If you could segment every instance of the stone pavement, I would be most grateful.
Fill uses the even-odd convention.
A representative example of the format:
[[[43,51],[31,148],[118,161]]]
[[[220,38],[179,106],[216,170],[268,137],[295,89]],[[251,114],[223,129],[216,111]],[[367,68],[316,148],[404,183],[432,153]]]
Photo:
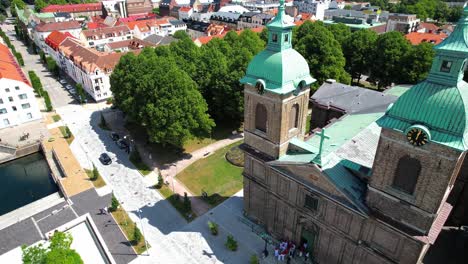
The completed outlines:
[[[47,138],[49,135],[46,125],[45,119],[41,119],[22,124],[6,128],[0,130],[0,137],[1,141],[0,144],[4,144],[15,147],[19,147],[37,142],[43,138]],[[20,136],[26,133],[30,133],[28,139],[24,140],[20,140]]]

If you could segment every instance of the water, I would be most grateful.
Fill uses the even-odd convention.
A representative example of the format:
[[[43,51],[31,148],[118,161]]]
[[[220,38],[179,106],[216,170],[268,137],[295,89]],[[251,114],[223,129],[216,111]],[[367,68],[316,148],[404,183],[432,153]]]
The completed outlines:
[[[41,153],[36,153],[0,165],[0,215],[7,213],[58,191],[57,187],[50,175],[48,165],[44,157]]]

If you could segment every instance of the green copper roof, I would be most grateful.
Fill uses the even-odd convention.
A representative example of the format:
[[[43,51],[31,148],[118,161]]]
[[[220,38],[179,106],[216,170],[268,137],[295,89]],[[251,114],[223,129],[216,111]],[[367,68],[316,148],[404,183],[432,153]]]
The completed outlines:
[[[249,64],[247,68],[246,74],[239,82],[254,86],[259,82],[263,85],[265,90],[273,93],[282,94],[286,94],[294,91],[299,87],[303,88],[316,81],[310,75],[310,69],[305,59],[296,51],[292,47],[292,28],[295,25],[291,22],[288,22],[284,11],[284,0],[280,0],[280,5],[278,14],[272,22],[267,25],[269,32],[269,39],[266,49],[255,56]]]
[[[463,15],[458,22],[454,30],[448,38],[447,38],[441,43],[434,48],[437,50],[442,50],[460,52],[468,52],[468,6],[463,9]]]
[[[393,95],[399,97],[405,93],[405,92],[409,90],[410,86],[397,86],[399,85],[392,87],[386,90],[384,93],[389,95]]]

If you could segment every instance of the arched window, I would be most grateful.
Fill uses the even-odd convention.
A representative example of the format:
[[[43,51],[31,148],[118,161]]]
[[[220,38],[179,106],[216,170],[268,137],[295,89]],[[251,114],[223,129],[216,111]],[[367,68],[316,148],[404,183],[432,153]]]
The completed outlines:
[[[299,115],[299,106],[297,103],[293,105],[290,111],[289,124],[289,129],[297,128],[298,127]]]
[[[393,182],[393,186],[397,189],[405,192],[409,194],[413,194],[421,169],[421,164],[418,160],[407,155],[404,155],[398,162],[397,167],[394,178]]]
[[[262,104],[258,103],[260,104],[257,104],[255,114],[255,128],[265,133],[266,133],[267,127],[267,111],[266,107]]]

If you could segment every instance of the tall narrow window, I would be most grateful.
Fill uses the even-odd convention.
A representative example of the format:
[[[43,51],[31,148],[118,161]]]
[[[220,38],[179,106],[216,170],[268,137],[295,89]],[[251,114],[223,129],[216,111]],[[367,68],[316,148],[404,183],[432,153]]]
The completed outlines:
[[[285,34],[284,42],[287,42],[285,43],[289,42],[289,34]]]
[[[272,42],[276,43],[278,39],[278,35],[274,33],[272,35]]]
[[[297,128],[298,127],[299,111],[299,106],[298,104],[294,104],[291,109],[290,113],[289,122],[289,129]]]
[[[442,63],[440,70],[442,72],[446,72],[446,73],[450,72],[452,64],[452,62],[450,61],[445,61],[445,59]]]
[[[266,107],[262,104],[257,104],[255,114],[255,128],[265,133],[266,133],[267,127],[267,112]]]
[[[409,194],[413,194],[415,189],[416,185],[421,169],[421,164],[418,160],[407,155],[404,155],[398,162],[397,167],[394,178],[393,183],[393,187]]]

